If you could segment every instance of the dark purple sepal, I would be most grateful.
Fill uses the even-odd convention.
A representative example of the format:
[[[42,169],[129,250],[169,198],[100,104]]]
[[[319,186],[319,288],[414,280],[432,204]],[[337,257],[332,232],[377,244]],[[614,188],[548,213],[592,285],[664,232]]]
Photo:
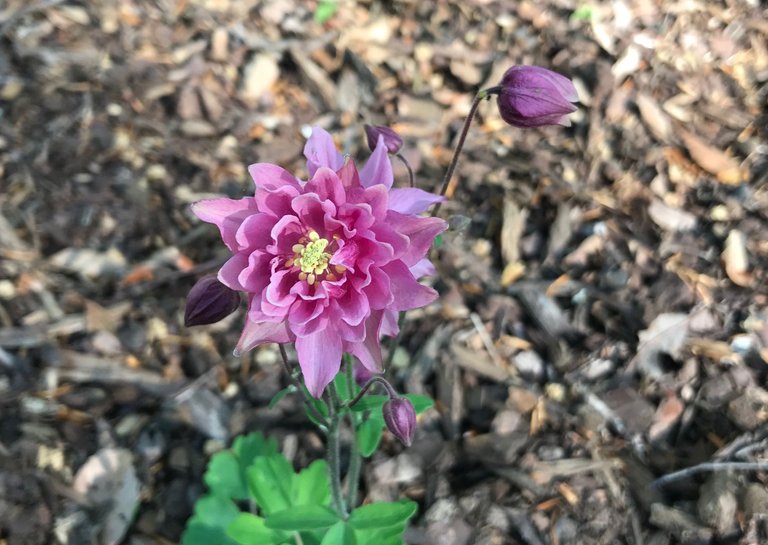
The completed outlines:
[[[240,306],[240,297],[238,293],[219,282],[216,276],[210,275],[199,280],[192,288],[187,296],[185,312],[185,326],[207,325],[217,322],[234,312]]]

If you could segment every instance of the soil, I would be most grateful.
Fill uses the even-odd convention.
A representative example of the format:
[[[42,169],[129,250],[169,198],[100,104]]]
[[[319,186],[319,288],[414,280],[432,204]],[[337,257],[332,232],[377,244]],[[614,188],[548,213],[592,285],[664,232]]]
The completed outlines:
[[[209,195],[243,196],[253,191],[247,164],[272,162],[307,177],[301,150],[311,125],[327,128],[344,151],[362,160],[367,154],[363,123],[390,125],[402,135],[418,188],[436,190],[475,92],[495,85],[512,64],[536,64],[572,77],[581,98],[571,126],[521,130],[504,125],[492,100],[481,104],[441,215],[452,225],[433,252],[440,301],[407,315],[401,344],[393,354],[389,376],[400,391],[431,394],[438,403],[421,417],[414,445],[406,450],[389,434],[366,468],[364,496],[370,500],[412,497],[421,508],[406,536],[409,545],[768,544],[768,142],[768,10],[760,0],[575,2],[571,0],[373,1],[226,0],[126,1],[9,0],[0,6],[0,545],[176,543],[203,487],[206,460],[240,433],[257,430],[276,437],[298,467],[322,455],[322,439],[290,395],[270,411],[266,404],[285,383],[276,346],[264,345],[240,358],[232,355],[244,317],[242,310],[213,326],[184,328],[184,296],[199,277],[215,271],[227,256],[215,228],[195,220],[188,205]],[[106,492],[95,490],[100,468],[110,467]],[[396,160],[396,184],[407,185],[407,172]]]

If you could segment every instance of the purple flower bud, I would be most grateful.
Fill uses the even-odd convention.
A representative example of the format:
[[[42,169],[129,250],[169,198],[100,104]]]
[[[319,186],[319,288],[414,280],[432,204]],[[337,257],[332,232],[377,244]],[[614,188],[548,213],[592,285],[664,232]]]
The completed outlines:
[[[187,297],[185,313],[185,326],[205,325],[217,322],[235,311],[240,303],[240,297],[238,293],[219,282],[215,276],[209,275],[199,280],[192,288]]]
[[[368,146],[371,151],[374,151],[378,143],[379,137],[382,137],[385,145],[389,154],[397,154],[403,146],[403,140],[395,131],[388,127],[384,126],[377,126],[365,125],[365,131],[366,133]]]
[[[407,447],[411,445],[416,425],[416,414],[413,405],[407,398],[401,397],[392,398],[383,405],[383,415],[387,429],[394,435]]]
[[[497,103],[501,116],[507,123],[516,127],[525,128],[559,124],[569,127],[570,121],[567,116],[578,109],[572,103],[578,101],[578,96],[571,80],[555,72],[536,66],[512,66],[503,76],[497,98]]]
[[[374,376],[380,376],[380,373],[375,373],[371,371],[366,367],[360,363],[356,363],[353,369],[353,373],[354,379],[358,386],[362,387],[366,385]]]

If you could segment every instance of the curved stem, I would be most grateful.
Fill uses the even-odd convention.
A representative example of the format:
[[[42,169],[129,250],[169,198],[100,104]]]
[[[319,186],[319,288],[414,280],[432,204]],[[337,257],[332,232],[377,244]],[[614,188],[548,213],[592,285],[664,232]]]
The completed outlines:
[[[412,189],[415,187],[414,176],[413,170],[408,162],[405,158],[401,153],[397,153],[396,156],[405,166],[408,172],[409,176],[409,185]]]
[[[350,408],[360,401],[370,387],[377,383],[383,385],[390,399],[398,397],[397,393],[387,380],[382,377],[375,376],[370,379],[361,389],[358,393],[352,400],[348,402],[346,406]]]
[[[478,92],[473,101],[469,112],[465,120],[455,148],[453,154],[452,158],[443,178],[439,195],[444,197],[448,189],[449,184],[456,168],[460,154],[464,145],[471,123],[477,111],[479,105],[482,100],[488,98],[499,91],[501,87],[493,87]],[[430,216],[435,217],[439,211],[442,203],[437,201]]]

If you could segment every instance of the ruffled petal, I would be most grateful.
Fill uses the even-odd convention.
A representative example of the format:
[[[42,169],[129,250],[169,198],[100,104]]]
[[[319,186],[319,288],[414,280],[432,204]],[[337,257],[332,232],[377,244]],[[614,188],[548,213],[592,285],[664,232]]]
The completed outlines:
[[[342,339],[332,326],[322,331],[318,331],[309,335],[297,336],[295,345],[302,373],[307,388],[312,396],[319,399],[327,385],[333,380],[340,368],[342,353]]]
[[[244,219],[236,231],[235,236],[238,251],[249,251],[259,249],[264,249],[271,242],[270,231],[276,222],[275,218],[266,214],[259,213],[250,215]]]
[[[326,167],[319,167],[316,171],[311,180],[305,185],[305,191],[309,192],[316,193],[321,200],[331,200],[337,207],[344,204],[346,200],[346,195],[344,187],[336,172]]]

